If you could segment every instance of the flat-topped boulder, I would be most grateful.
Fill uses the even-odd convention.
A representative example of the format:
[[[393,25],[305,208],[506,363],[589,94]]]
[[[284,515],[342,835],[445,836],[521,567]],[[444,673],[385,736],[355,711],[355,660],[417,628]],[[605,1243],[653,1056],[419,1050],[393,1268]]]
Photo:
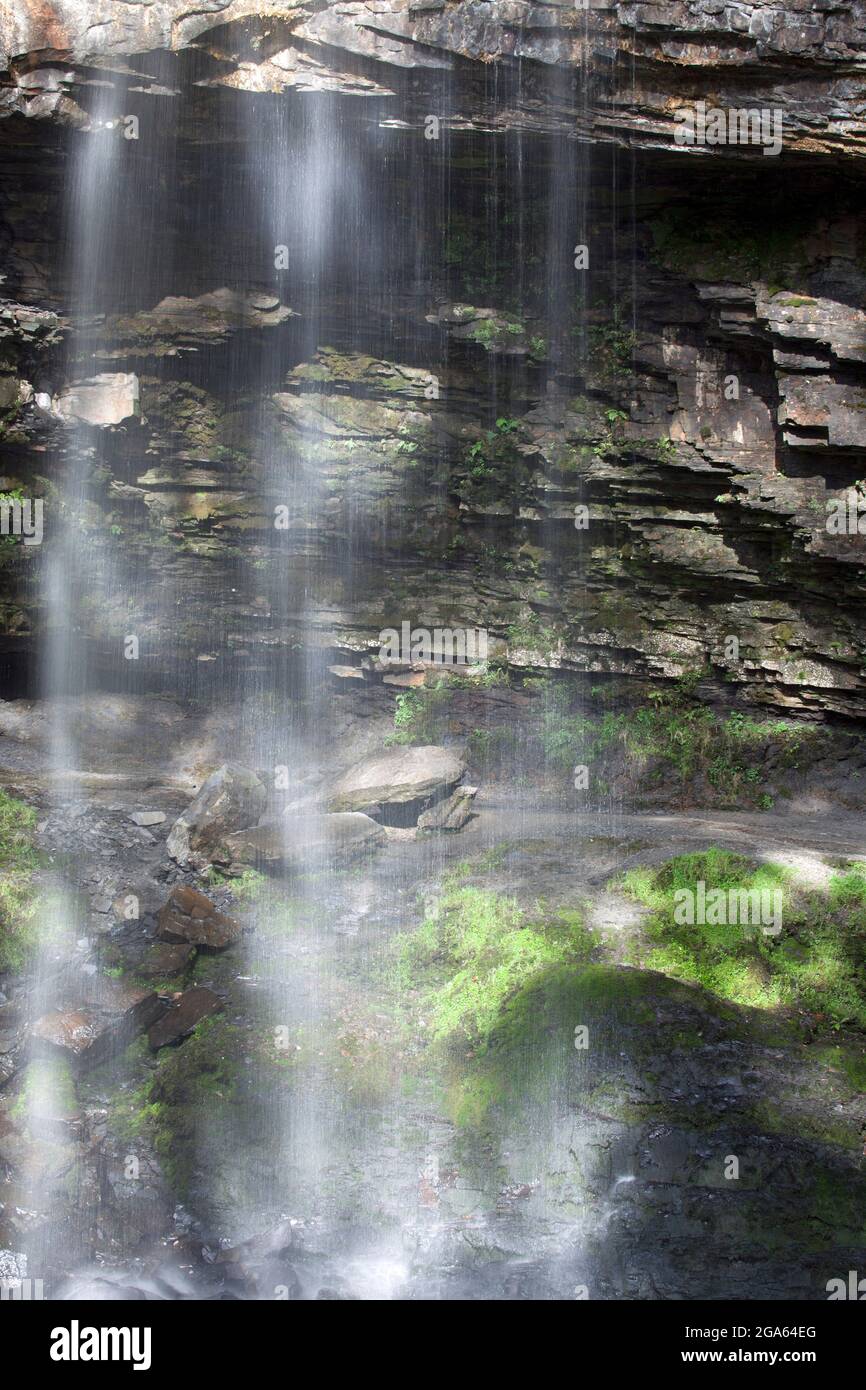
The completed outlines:
[[[465,764],[455,751],[436,745],[424,745],[415,747],[394,747],[364,759],[344,774],[333,787],[328,800],[329,809],[336,812],[363,812],[394,824],[407,824],[413,821],[434,802],[444,798],[461,779],[466,769]]]
[[[241,934],[241,926],[233,919],[221,913],[205,895],[187,886],[176,886],[157,917],[157,936],[160,941],[177,944],[182,943],[212,950],[222,950],[237,941]]]

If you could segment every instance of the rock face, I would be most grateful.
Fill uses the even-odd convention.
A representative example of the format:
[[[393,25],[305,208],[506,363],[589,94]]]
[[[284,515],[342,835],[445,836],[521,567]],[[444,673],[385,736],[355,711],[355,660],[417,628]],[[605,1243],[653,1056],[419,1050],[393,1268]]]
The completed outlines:
[[[86,541],[110,567],[131,556],[146,575],[138,626],[154,674],[198,688],[241,671],[273,672],[298,645],[325,653],[340,685],[412,690],[424,673],[377,669],[378,633],[407,620],[486,628],[499,659],[520,673],[569,672],[587,686],[671,684],[702,672],[714,700],[827,718],[860,718],[866,709],[866,658],[859,614],[865,578],[859,533],[828,531],[827,516],[863,478],[864,285],[861,193],[841,195],[837,162],[862,163],[863,140],[856,94],[864,57],[862,6],[717,4],[538,6],[467,0],[424,11],[395,4],[271,7],[265,15],[239,0],[206,14],[157,3],[120,17],[105,3],[0,9],[0,36],[12,62],[1,109],[50,119],[0,121],[0,180],[7,191],[8,299],[0,303],[0,425],[15,459],[14,483],[41,496],[81,431],[62,428],[54,407],[69,385],[59,358],[72,353],[79,397],[89,381],[136,378],[140,403],[84,412],[106,422]],[[360,212],[372,247],[387,248],[392,280],[369,279],[350,306],[336,276],[317,303],[318,342],[302,341],[304,276],[271,279],[254,220],[213,205],[215,256],[202,258],[184,235],[192,206],[210,197],[199,156],[205,145],[243,185],[244,95],[263,102],[284,83],[369,84],[394,169],[413,168],[419,227],[401,229],[400,190],[358,162],[374,194]],[[138,277],[124,308],[88,325],[70,320],[70,290],[56,250],[63,223],[58,188],[88,109],[93,95],[76,62],[172,49],[170,89],[136,57],[127,95],[142,118],[142,140],[125,142],[117,176],[133,190],[159,166],[164,129],[177,147],[179,179],[149,227],[155,260],[173,266],[173,294],[156,274]],[[585,311],[558,324],[540,273],[528,266],[520,305],[508,300],[512,244],[491,237],[475,195],[476,157],[497,180],[510,227],[518,208],[557,206],[581,170],[593,232]],[[784,151],[775,159],[750,146],[676,145],[677,114],[701,101],[781,113]],[[47,621],[32,568],[14,553],[3,572],[0,641],[28,664]],[[440,224],[441,188],[423,131],[456,64],[460,71],[446,163],[454,219],[416,276],[416,232]],[[100,669],[111,664],[129,625],[120,584],[81,612],[80,637]],[[506,171],[493,140],[473,151],[461,131],[521,131],[533,157]],[[642,196],[639,217],[618,179],[605,143],[629,143]],[[280,456],[296,507],[285,532],[274,529],[275,485],[263,460]],[[287,369],[267,382],[238,378],[229,358],[254,361],[263,340]],[[628,304],[605,249],[615,243],[636,268]],[[355,583],[335,604],[344,537],[354,535]],[[419,95],[382,96],[389,74],[417,68]],[[21,149],[41,172],[38,191],[19,177]],[[578,132],[593,148],[570,139],[576,162],[567,168],[555,141]],[[493,373],[504,411],[488,427]],[[589,508],[587,533],[575,532],[575,507]],[[494,97],[484,79],[493,62],[501,79]],[[347,156],[363,158],[347,122]],[[547,234],[527,224],[527,245]],[[311,563],[322,583],[309,592]]]
[[[148,1040],[151,1048],[155,1050],[174,1043],[191,1032],[199,1021],[221,1010],[223,1006],[218,996],[205,987],[196,987],[186,991],[173,1001],[170,1007],[148,1031]]]
[[[209,776],[193,801],[172,827],[167,840],[167,849],[170,856],[183,866],[194,864],[200,867],[208,861],[208,855],[228,834],[255,824],[265,808],[266,792],[255,774],[237,764],[225,764]]]
[[[47,526],[73,523],[55,503],[72,468],[88,475],[80,542],[94,562],[73,626],[89,672],[120,690],[163,690],[211,716],[211,699],[263,698],[269,715],[243,711],[243,733],[266,724],[275,744],[304,742],[294,715],[308,702],[343,764],[363,758],[332,787],[328,814],[292,811],[263,823],[265,786],[234,763],[212,774],[170,832],[169,852],[183,869],[251,863],[302,872],[362,861],[388,839],[384,824],[446,834],[467,824],[473,805],[461,758],[438,743],[506,735],[541,694],[573,686],[614,715],[620,695],[689,691],[717,707],[797,713],[805,726],[866,716],[866,438],[866,249],[862,197],[864,14],[859,0],[709,0],[541,5],[515,0],[256,2],[0,0],[0,238],[5,260],[0,322],[0,491],[44,500]],[[830,1274],[863,1267],[862,1047],[850,1073],[788,1029],[779,1009],[720,1009],[708,992],[617,962],[543,974],[495,1048],[454,1048],[455,1160],[422,1180],[421,1204],[442,1210],[427,1255],[461,1294],[571,1298],[578,1271],[555,1234],[591,1209],[598,1224],[579,1250],[595,1298],[814,1297]],[[88,1065],[146,1027],[154,1050],[194,1036],[160,1063],[196,1062],[174,1078],[173,1128],[160,1127],[158,1152],[226,1153],[224,1212],[234,1218],[245,1173],[260,1200],[276,1091],[256,1013],[216,1048],[196,1024],[221,1008],[215,992],[195,987],[172,1002],[102,983],[36,1020],[36,1049]],[[65,722],[99,791],[114,784],[116,754],[138,744],[134,805],[148,805],[155,765],[185,796],[234,742],[193,738],[180,709],[144,694],[68,700]],[[343,955],[335,997],[346,1036],[276,1080],[331,1086],[346,1063],[345,1158],[332,1172],[373,1190],[366,1209],[400,1218],[418,1169],[400,1134],[387,1160],[376,1136],[367,1159],[350,1116],[384,1069],[389,1012],[366,1018],[365,951],[357,995]],[[60,243],[69,225],[63,190],[102,140],[97,92],[141,120],[141,140],[117,136],[112,194],[144,219],[119,296],[107,262],[99,312],[84,320]],[[129,968],[162,981],[237,941],[241,928],[194,888],[177,887],[161,910],[155,945],[139,922]],[[0,655],[33,690],[36,652],[55,616],[41,595],[41,555],[0,537]],[[403,624],[485,630],[491,641],[483,689],[428,662],[384,662],[380,633]],[[312,170],[341,191],[319,277],[309,276],[302,235],[282,265],[254,189],[288,219]],[[676,141],[699,102],[779,116],[782,149]],[[250,1290],[296,1289],[288,1221],[258,1243],[221,1252],[215,1263]],[[3,753],[22,780],[39,768],[56,726],[26,699],[0,708]],[[82,1166],[101,1216],[86,1253],[121,1242],[135,1200],[120,1187],[111,1229],[103,1195],[123,1170],[97,1134]],[[499,875],[574,881],[568,827],[554,849],[540,833],[523,854],[504,845]],[[114,939],[130,861],[157,838],[137,833],[117,873],[103,866],[84,891]],[[55,1179],[62,1165],[0,1110],[1,1165]],[[395,880],[392,850],[351,880],[343,927],[374,902],[380,926]],[[828,746],[819,780],[863,805],[863,758],[856,724],[843,758]],[[322,136],[301,105],[310,89],[353,96]],[[16,1077],[23,1022],[0,1018],[0,1085]],[[368,732],[343,754],[344,722],[321,715],[320,681]],[[575,705],[549,707],[546,754],[583,727]],[[0,1245],[13,1248],[30,1204],[4,1192]],[[427,1135],[430,1115],[424,1095],[384,1125]],[[295,944],[303,988],[324,959],[313,930]],[[738,788],[761,769],[747,754],[710,765]],[[393,714],[422,744],[373,754]],[[145,660],[133,672],[120,653],[133,616]],[[117,844],[95,828],[86,850],[117,863]],[[577,1018],[594,1034],[591,1059],[570,1045]],[[588,275],[574,283],[574,240],[587,235]],[[695,709],[674,708],[671,743],[688,732]],[[301,192],[265,187],[269,159]],[[742,1156],[744,1183],[727,1182],[726,1154]],[[628,958],[631,917],[613,945]],[[431,112],[448,140],[425,139]],[[530,1073],[548,1059],[548,1091]],[[438,708],[441,728],[416,727]],[[467,1242],[466,1217],[486,1234]]]
[[[235,921],[219,912],[213,903],[204,895],[190,887],[180,886],[174,889],[165,905],[159,912],[157,922],[157,936],[162,941],[174,944],[178,943],[206,948],[212,950],[222,950],[236,942],[241,934],[241,927]]]
[[[374,7],[361,3],[254,4],[249,0],[227,0],[205,11],[165,0],[121,14],[106,0],[63,0],[48,7],[33,0],[7,3],[0,15],[0,45],[11,76],[4,97],[5,110],[86,127],[89,119],[77,102],[75,64],[98,63],[156,50],[196,48],[207,73],[198,79],[207,85],[256,92],[323,89],[372,97],[392,94],[402,72],[415,68],[423,79],[474,61],[578,70],[591,64],[600,72],[589,102],[578,97],[546,105],[544,84],[534,84],[504,111],[470,105],[459,121],[581,131],[600,141],[622,141],[638,147],[674,148],[675,112],[682,99],[703,96],[709,72],[719,106],[775,107],[784,113],[788,142],[804,152],[863,153],[856,82],[866,41],[866,21],[857,0],[840,0],[825,9],[797,0],[775,4],[682,0],[665,5],[594,0],[587,6],[535,6],[523,0],[461,0],[445,5],[406,6],[403,0],[383,0]],[[143,62],[140,69],[143,90],[157,96],[166,90]]]
[[[221,1250],[215,1259],[230,1282],[244,1285],[252,1295],[277,1285],[283,1286],[289,1299],[295,1299],[300,1293],[297,1276],[291,1266],[287,1264],[287,1258],[296,1248],[296,1233],[290,1221],[284,1220],[268,1230],[247,1240],[240,1245]]]
[[[335,811],[360,811],[386,819],[402,811],[413,820],[432,800],[441,798],[458,782],[465,772],[465,763],[455,752],[445,748],[430,745],[414,747],[397,747],[366,759],[351,769],[336,783],[329,796],[329,807]],[[392,823],[409,823],[404,817]]]
[[[65,1057],[74,1063],[89,1066],[99,1063],[128,1044],[137,1032],[150,1026],[164,1011],[165,1006],[155,993],[103,979],[78,1007],[56,1009],[38,1018],[32,1028],[33,1041],[40,1051]]]

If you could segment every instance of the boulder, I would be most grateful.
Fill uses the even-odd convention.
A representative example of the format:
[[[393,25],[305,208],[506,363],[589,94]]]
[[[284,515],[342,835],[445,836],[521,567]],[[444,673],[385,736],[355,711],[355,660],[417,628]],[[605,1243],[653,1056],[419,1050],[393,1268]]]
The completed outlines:
[[[344,864],[352,861],[384,843],[387,837],[382,826],[366,814],[353,812],[306,815],[290,809],[280,818],[228,837],[223,850],[227,862],[274,864],[285,864],[299,870],[322,860]]]
[[[291,1300],[301,1297],[302,1291],[299,1278],[294,1268],[289,1262],[289,1256],[299,1248],[292,1218],[285,1218],[275,1226],[236,1246],[220,1250],[214,1259],[227,1283],[244,1286],[250,1296],[273,1297],[273,1290],[279,1286],[285,1291],[283,1296]]]
[[[170,978],[185,970],[195,956],[195,947],[189,944],[171,944],[167,942],[157,942],[147,949],[136,968],[136,973],[143,978],[148,979]]]
[[[265,810],[267,791],[254,773],[237,764],[227,762],[207,778],[194,799],[173,825],[166,842],[168,854],[182,866],[202,867],[209,862],[210,851],[217,847],[225,836],[254,825]]]
[[[157,811],[144,811],[132,813],[130,819],[137,827],[147,827],[164,823],[166,819],[166,813]]]
[[[92,982],[87,996],[74,1004],[56,1008],[37,1018],[31,1030],[36,1051],[52,1056],[62,1056],[74,1063],[89,1066],[103,1061],[113,1053],[125,1047],[140,1030],[150,1027],[165,1010],[165,1005],[155,992],[100,977]]]
[[[56,413],[68,424],[84,423],[98,427],[115,425],[139,413],[139,378],[133,373],[103,373],[72,384],[63,391],[55,403]]]
[[[232,1265],[265,1260],[274,1256],[284,1254],[297,1248],[297,1233],[291,1218],[283,1218],[277,1224],[233,1247],[221,1249],[215,1259],[215,1263],[222,1265]]]
[[[200,1020],[221,1010],[223,1006],[218,996],[206,987],[197,987],[187,990],[176,998],[168,1009],[148,1031],[149,1046],[155,1050],[174,1043],[191,1032]]]
[[[460,785],[449,797],[437,803],[419,817],[417,825],[419,835],[459,831],[472,816],[472,803],[477,793],[478,787]]]
[[[160,941],[198,946],[213,950],[222,950],[237,941],[241,934],[241,927],[236,921],[222,914],[208,898],[196,890],[186,886],[176,886],[159,913],[157,919],[157,936]]]
[[[366,758],[342,776],[333,788],[328,803],[330,811],[365,812],[395,824],[409,824],[434,801],[441,799],[458,783],[465,771],[465,762],[454,752],[438,745],[412,747],[395,747]]]

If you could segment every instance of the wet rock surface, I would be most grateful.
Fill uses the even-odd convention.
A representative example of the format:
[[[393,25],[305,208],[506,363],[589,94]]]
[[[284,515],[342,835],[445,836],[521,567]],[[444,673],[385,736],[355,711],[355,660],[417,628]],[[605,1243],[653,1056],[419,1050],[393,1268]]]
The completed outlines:
[[[214,950],[222,950],[236,942],[241,934],[241,926],[229,917],[219,912],[215,906],[205,895],[190,887],[180,886],[174,889],[168,901],[157,916],[157,937],[170,944],[184,944]]]
[[[367,814],[359,812],[339,812],[323,814],[289,808],[282,817],[226,838],[218,862],[290,867],[296,870],[310,867],[333,858],[338,862],[345,863],[363,856],[385,843],[386,835],[382,826]]]
[[[24,1173],[80,1171],[104,1235],[90,1248],[115,1252],[99,1274],[86,1272],[88,1249],[79,1245],[82,1272],[52,1284],[60,1297],[141,1298],[573,1298],[579,1285],[598,1299],[723,1297],[808,1299],[823,1296],[824,1282],[865,1255],[859,1230],[862,1099],[832,1057],[773,1016],[720,1004],[704,991],[650,972],[597,962],[572,972],[564,995],[542,991],[526,1014],[531,1035],[519,1045],[544,1063],[522,1096],[489,1111],[481,1124],[456,1124],[447,1104],[423,1090],[407,1109],[348,1108],[335,1144],[339,1191],[308,1208],[303,1166],[287,1175],[295,1214],[282,1220],[259,1205],[261,1099],[278,1114],[287,1076],[261,1055],[261,1036],[275,1016],[293,1033],[276,995],[272,1014],[266,974],[255,993],[239,978],[269,959],[265,950],[243,967],[232,951],[200,958],[221,975],[185,991],[150,1029],[149,1043],[173,1062],[145,1103],[165,1107],[157,1133],[171,1137],[168,1185],[178,1182],[176,1163],[206,1142],[208,1171],[185,1167],[184,1196],[196,1214],[172,1217],[147,1130],[126,1138],[119,1117],[140,1112],[154,1073],[128,1056],[79,1072],[80,1099],[64,1121],[45,1116],[37,1136],[0,1100],[0,1160],[19,1187]],[[359,1009],[367,946],[418,919],[418,898],[441,892],[443,863],[471,860],[466,884],[557,910],[599,895],[598,924],[613,960],[641,924],[606,886],[617,869],[712,843],[751,849],[758,826],[769,857],[796,853],[805,822],[740,817],[624,816],[614,836],[603,819],[529,810],[516,799],[499,797],[459,836],[387,845],[358,882],[350,874],[322,909],[333,933],[366,893],[373,905],[338,966],[315,918],[296,927],[294,988],[299,1008],[326,960],[342,1017],[328,1013],[321,1041],[337,1026],[340,1049],[352,1049],[341,1086],[359,1084],[367,1049],[388,1046],[386,1024]],[[37,1233],[6,1206],[0,1216],[0,1242],[13,1251],[32,1246]],[[336,1082],[314,1054],[297,1062],[313,1095]],[[574,1019],[584,1021],[598,1042],[590,1058],[573,1047]],[[390,1236],[389,1212],[412,1213],[396,1246]],[[161,1238],[171,1231],[183,1269],[166,1257]],[[847,841],[841,821],[826,833],[837,854]],[[121,1177],[131,1150],[140,1165],[137,1181]],[[848,848],[861,844],[859,819],[849,818]],[[264,931],[275,910],[267,901],[255,912]],[[730,1154],[740,1159],[736,1184],[724,1176]],[[134,1270],[124,1255],[132,1242],[140,1252]],[[348,1199],[372,1224],[345,1214]],[[238,1193],[237,1171],[246,1172],[249,1189]],[[403,1126],[420,1127],[407,1145]]]
[[[544,85],[538,83],[536,101],[516,102],[506,119],[530,129],[576,127],[600,140],[620,140],[651,148],[674,147],[674,99],[702,93],[701,77],[711,69],[720,106],[781,107],[792,146],[808,154],[817,149],[845,156],[863,154],[857,125],[856,82],[864,44],[864,20],[855,0],[841,0],[826,12],[801,3],[716,5],[713,0],[686,0],[671,5],[592,3],[586,7],[548,7],[469,0],[446,6],[406,7],[397,0],[371,8],[366,4],[278,7],[256,26],[248,0],[232,0],[211,13],[160,3],[121,19],[106,2],[65,0],[49,13],[36,3],[23,3],[5,15],[0,37],[12,78],[5,95],[5,110],[87,126],[87,116],[77,103],[74,65],[165,49],[197,48],[207,59],[208,83],[249,92],[280,91],[294,86],[359,95],[391,94],[408,68],[423,76],[453,71],[461,60],[513,62],[577,69],[593,61],[604,75],[590,108],[575,100],[572,109],[544,108]],[[142,65],[141,82],[154,95],[172,91]],[[482,123],[480,112],[470,110],[468,117]]]
[[[136,967],[137,974],[145,978],[159,979],[175,976],[187,968],[195,958],[195,947],[186,943],[171,944],[167,943],[157,943],[147,948]]]
[[[198,987],[186,991],[172,1000],[170,1006],[148,1030],[148,1041],[151,1048],[155,1050],[177,1042],[191,1031],[200,1020],[220,1011],[222,1003],[216,994],[204,987]]]
[[[148,1027],[164,1010],[164,1006],[155,993],[104,979],[91,987],[78,1007],[54,1009],[36,1019],[31,1030],[39,1051],[59,1054],[85,1066],[90,1066],[105,1060],[112,1053],[123,1049],[139,1031]]]
[[[230,833],[256,823],[267,802],[265,790],[255,773],[235,764],[225,764],[209,776],[190,805],[172,826],[166,844],[169,855],[183,866],[202,867],[211,851]]]
[[[450,796],[419,816],[417,824],[419,833],[428,834],[461,830],[472,816],[472,802],[477,794],[478,788],[464,785],[457,788]]]

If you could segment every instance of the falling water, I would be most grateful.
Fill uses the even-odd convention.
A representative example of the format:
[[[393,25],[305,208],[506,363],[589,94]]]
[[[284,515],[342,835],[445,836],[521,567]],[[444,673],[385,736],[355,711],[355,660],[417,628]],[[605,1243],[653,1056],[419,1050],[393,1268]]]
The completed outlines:
[[[467,1140],[443,1117],[438,1080],[422,1075],[397,1042],[402,999],[393,997],[391,938],[422,918],[436,921],[443,880],[465,851],[444,839],[412,842],[396,824],[374,860],[348,864],[337,821],[325,815],[336,740],[345,728],[345,652],[355,646],[360,683],[376,652],[355,631],[364,608],[386,627],[462,625],[485,620],[482,593],[474,616],[427,596],[423,546],[449,516],[448,469],[473,436],[451,437],[447,423],[429,436],[424,383],[442,382],[444,415],[462,360],[435,319],[438,306],[455,297],[464,268],[447,253],[454,201],[483,205],[489,240],[478,252],[477,302],[523,314],[530,283],[537,285],[529,316],[548,338],[532,359],[506,368],[495,351],[485,356],[484,427],[542,401],[538,420],[574,387],[568,363],[585,344],[586,289],[573,286],[576,245],[588,240],[588,151],[564,133],[544,141],[539,162],[529,137],[476,132],[464,141],[470,169],[485,166],[477,188],[453,172],[446,119],[460,92],[446,79],[439,96],[446,150],[388,126],[388,102],[312,92],[286,97],[247,94],[228,110],[226,140],[241,134],[218,184],[222,230],[243,224],[246,238],[224,247],[197,225],[203,248],[198,280],[209,288],[224,276],[244,304],[293,311],[281,333],[241,331],[198,371],[218,371],[250,411],[255,453],[249,500],[267,527],[240,548],[235,571],[238,619],[215,619],[199,645],[218,670],[190,669],[178,626],[181,608],[203,582],[169,559],[157,598],[147,596],[147,566],[122,546],[87,545],[87,492],[106,441],[84,423],[69,422],[58,530],[52,539],[45,592],[49,631],[42,691],[50,700],[52,817],[62,819],[86,793],[91,752],[77,740],[76,698],[111,685],[146,695],[146,667],[125,662],[118,641],[98,671],[79,627],[82,604],[128,600],[128,628],[159,645],[184,688],[229,717],[237,757],[257,770],[268,792],[267,816],[258,831],[268,874],[229,867],[208,882],[231,894],[250,931],[234,957],[202,959],[195,983],[212,986],[226,1002],[224,1053],[243,1054],[237,1105],[199,1105],[192,1121],[192,1162],[178,1219],[185,1233],[193,1220],[209,1253],[290,1223],[301,1297],[337,1290],[359,1298],[501,1294],[511,1276],[476,1272],[466,1250],[530,1245],[513,1204],[531,1191],[549,1200],[545,1164],[552,1144],[567,1142],[570,1117],[552,1134],[550,1114],[568,1112],[564,1058],[554,1076],[541,1076],[531,1056],[521,1063],[525,1084],[540,1089],[527,1117],[494,1140]],[[76,136],[68,181],[69,276],[77,330],[68,381],[90,377],[111,361],[102,316],[173,290],[169,265],[128,239],[134,180],[115,126],[126,96],[98,87],[92,131]],[[377,437],[378,360],[425,431],[436,464],[423,497],[408,467],[392,478]],[[44,950],[32,1003],[38,1017],[63,1004],[71,977],[79,998],[107,986],[85,941],[59,977],[54,944]],[[568,1260],[581,1225],[570,1210],[539,1237],[538,1251]],[[100,1245],[91,1197],[84,1193],[74,1261]],[[575,556],[557,551],[551,527],[549,590],[560,603]],[[565,113],[586,91],[535,73],[556,109]],[[74,895],[65,887],[57,917],[66,937],[83,942]],[[473,541],[494,553],[505,522],[482,515]],[[60,1101],[33,1085],[32,1113],[61,1123]],[[386,565],[407,554],[405,594],[388,592]],[[171,164],[166,163],[150,223],[175,194]],[[48,1236],[56,1242],[49,1188],[34,1188],[34,1208],[48,1208]],[[470,842],[475,853],[496,849],[496,824]],[[267,641],[256,634],[255,614],[267,616]],[[250,1296],[274,1297],[267,1283],[247,1290]],[[525,97],[519,72],[509,94]]]
[[[78,628],[82,602],[105,589],[105,566],[87,542],[86,512],[88,479],[94,464],[94,451],[89,433],[73,422],[68,434],[56,516],[48,538],[45,582],[46,636],[43,652],[42,690],[49,712],[47,766],[51,816],[60,824],[77,813],[82,787],[82,762],[75,736],[75,714],[88,687],[87,653]],[[100,293],[111,280],[118,149],[116,122],[120,113],[116,89],[107,84],[98,89],[92,117],[93,129],[75,143],[68,180],[67,236],[69,281],[74,288],[73,315],[86,334],[96,318]],[[36,1227],[31,1252],[31,1269],[42,1278],[56,1269],[58,1232],[52,1219],[53,1191],[71,1165],[67,1095],[69,1080],[64,1063],[46,1059],[34,1044],[26,1082],[26,1123],[32,1146],[26,1185]],[[51,894],[42,900],[41,946],[29,1001],[32,1020],[54,1020],[71,976],[77,976],[83,962],[76,958],[76,941],[84,944],[81,908],[61,864],[54,875]],[[72,383],[88,375],[88,366],[70,355],[69,368]],[[74,1251],[86,1237],[82,1229],[65,1232],[69,1250]],[[87,1227],[88,1215],[81,1211],[81,1226]],[[93,995],[93,976],[87,982]]]
[[[116,373],[105,329],[108,315],[122,310],[134,285],[139,293],[153,271],[151,242],[153,190],[150,180],[141,180],[123,133],[129,93],[114,81],[95,77],[87,127],[71,137],[64,188],[63,247],[71,329],[54,413],[60,421],[55,493],[50,498],[42,583],[44,634],[39,686],[47,714],[45,830],[52,849],[45,872],[48,885],[40,897],[40,946],[26,1003],[31,1023],[30,1059],[25,1075],[23,1120],[31,1154],[25,1173],[25,1198],[32,1211],[33,1232],[29,1241],[30,1270],[54,1291],[72,1263],[91,1254],[99,1238],[100,1213],[86,1179],[74,1077],[62,1051],[70,1039],[87,1037],[91,1017],[115,1006],[119,986],[100,969],[99,942],[91,936],[76,857],[63,846],[76,824],[85,824],[100,790],[124,784],[124,774],[115,775],[110,748],[98,746],[90,711],[102,690],[129,687],[132,649],[123,633],[140,631],[140,582],[117,528],[106,538],[96,535],[93,494],[111,465],[112,431],[97,426],[136,413],[138,385],[135,373]],[[93,613],[114,614],[121,610],[122,632],[94,640],[90,618]],[[165,155],[172,137],[168,128],[157,143]],[[69,1184],[77,1186],[77,1198],[69,1204]]]

